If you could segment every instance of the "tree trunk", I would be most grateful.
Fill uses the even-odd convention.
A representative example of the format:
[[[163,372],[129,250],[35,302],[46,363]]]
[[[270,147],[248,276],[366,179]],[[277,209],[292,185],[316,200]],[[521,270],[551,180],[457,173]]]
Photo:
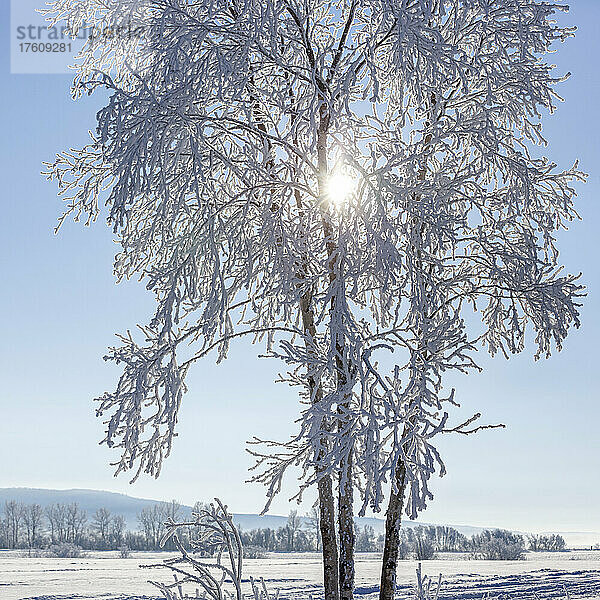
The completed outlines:
[[[340,464],[338,491],[338,514],[340,547],[339,568],[340,594],[341,600],[352,600],[354,587],[354,554],[355,540],[353,502],[353,448],[351,447],[348,452],[347,462]],[[339,394],[344,394],[344,400],[339,407],[338,431],[343,435],[348,435],[345,431],[348,420],[351,396],[346,389],[348,381],[347,366],[344,362],[344,346],[338,339],[336,346],[337,389]]]
[[[396,493],[392,488],[386,514],[385,538],[380,587],[380,600],[393,600],[395,594],[397,566],[400,542],[400,532],[401,520],[406,484],[406,469],[404,464],[400,459],[396,465],[395,480]],[[426,130],[436,118],[434,112],[437,101],[436,93],[431,93],[429,107],[431,112],[424,126]],[[417,181],[425,181],[427,173],[427,158],[417,173]],[[427,132],[424,137],[424,147],[427,151],[431,145],[432,137],[431,132]],[[420,252],[418,252],[419,262],[419,273],[423,269]],[[422,227],[420,233],[422,238],[424,233]]]
[[[393,600],[396,587],[397,566],[400,542],[400,530],[403,505],[406,483],[406,470],[403,462],[399,462],[396,469],[395,479],[396,481],[396,492],[391,490],[389,503],[386,513],[385,536],[385,541],[382,564],[379,600]]]
[[[338,519],[340,544],[339,565],[339,593],[342,600],[352,600],[354,585],[354,529],[353,506],[352,451],[350,448],[346,464],[341,464],[338,493]],[[327,179],[329,175],[327,151],[327,141],[330,118],[326,104],[324,101],[320,109],[320,118],[317,143],[317,147],[319,178],[319,190],[322,208],[328,205]],[[329,280],[331,285],[335,284],[337,275],[336,270],[339,259],[339,249],[335,241],[332,227],[326,210],[322,210],[321,216],[326,249],[328,257]],[[335,341],[336,351],[337,389],[339,393],[347,394],[347,366],[344,362],[344,339]],[[343,431],[345,427],[349,402],[347,398],[341,403],[339,413],[338,428]],[[331,311],[336,310],[335,298],[331,299]],[[325,540],[322,545],[325,549]]]
[[[331,476],[327,475],[318,479],[319,512],[320,516],[319,527],[321,536],[323,563],[325,600],[340,600],[339,587],[338,550],[335,517],[335,507],[333,493],[333,485]],[[316,330],[312,300],[312,293],[306,289],[302,294],[300,300],[300,310],[304,333],[312,340],[316,340]],[[319,130],[319,162],[321,169],[320,173],[326,172],[326,134],[327,123],[323,128],[323,112],[321,112],[321,126]],[[323,394],[322,389],[315,381],[313,377],[308,375],[308,386],[314,403],[322,402]],[[302,204],[299,190],[295,189],[295,194],[297,205],[301,210]],[[303,264],[298,275],[301,280],[305,277],[306,264]],[[268,158],[267,165],[270,169],[273,165],[272,159]],[[258,127],[267,132],[266,126],[262,122]],[[277,205],[272,205],[270,210],[277,211]],[[268,142],[269,154],[271,149],[270,141]],[[311,352],[313,348],[307,347],[307,351]],[[319,183],[323,185],[322,177]],[[322,168],[325,163],[325,171]]]
[[[322,547],[325,600],[339,600],[340,598],[338,575],[338,552],[336,531],[335,524],[335,509],[333,495],[332,480],[330,476],[325,476],[319,480],[318,486],[319,498],[320,522],[320,529],[322,541]]]
[[[339,590],[338,557],[338,551],[335,520],[335,510],[332,480],[331,476],[327,475],[320,478],[318,482],[319,508],[320,519],[319,524],[321,535],[323,563],[325,600],[340,600]],[[312,295],[307,291],[301,297],[300,304],[302,321],[304,330],[311,340],[316,339],[316,330],[312,305]],[[310,374],[308,380],[308,386],[314,403],[322,402],[323,396],[322,389]],[[306,350],[311,350],[309,345]]]
[[[341,600],[352,600],[354,587],[354,555],[355,539],[353,505],[352,458],[352,451],[349,456],[344,479],[340,473],[340,478],[338,494],[338,509],[339,527],[340,547],[339,570],[340,592]]]

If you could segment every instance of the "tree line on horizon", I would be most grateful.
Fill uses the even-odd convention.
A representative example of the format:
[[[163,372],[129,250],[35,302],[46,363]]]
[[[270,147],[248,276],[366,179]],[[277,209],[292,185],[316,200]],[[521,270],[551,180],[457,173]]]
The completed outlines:
[[[56,503],[43,507],[39,503],[28,504],[10,500],[5,502],[3,510],[0,514],[0,548],[15,549],[38,549],[57,544],[71,544],[85,550],[114,550],[124,548],[132,550],[161,550],[160,542],[165,530],[165,523],[170,519],[177,520],[183,516],[181,504],[175,500],[156,504],[143,508],[137,516],[138,524],[137,531],[128,530],[125,518],[103,507],[97,509],[91,516],[75,502],[69,503]],[[164,549],[171,550],[172,544],[167,543]]]
[[[128,530],[123,515],[112,514],[107,508],[98,508],[91,517],[76,503],[56,503],[43,507],[39,504],[26,504],[13,500],[5,502],[0,518],[0,548],[15,549],[43,549],[54,545],[69,544],[83,550],[121,550],[154,551],[175,549],[172,539],[160,545],[169,521],[179,522],[189,517],[177,500],[159,503],[143,508],[137,515],[138,531]],[[514,560],[522,558],[525,551],[562,551],[566,549],[565,540],[559,535],[533,535],[526,537],[502,529],[486,530],[469,538],[450,526],[419,526],[401,530],[400,559],[432,560],[439,552],[467,552],[474,558],[493,560]],[[250,558],[260,558],[267,552],[312,552],[321,550],[319,513],[314,506],[304,519],[294,510],[290,512],[286,524],[278,528],[259,528],[239,531],[245,554]],[[361,527],[355,524],[356,551],[361,552],[381,552],[384,547],[384,535],[376,533],[372,525]],[[189,548],[197,532],[188,526],[181,534],[183,544]],[[205,505],[198,501],[191,510],[197,514]]]

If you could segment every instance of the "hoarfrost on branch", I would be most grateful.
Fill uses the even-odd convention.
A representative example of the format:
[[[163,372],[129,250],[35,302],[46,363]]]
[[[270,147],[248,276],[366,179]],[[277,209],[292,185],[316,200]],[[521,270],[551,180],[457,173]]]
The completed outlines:
[[[473,432],[475,417],[457,426],[447,423],[455,394],[443,388],[443,373],[478,369],[473,356],[477,345],[507,355],[523,351],[527,328],[534,332],[538,358],[560,348],[571,326],[579,326],[578,298],[584,293],[577,276],[562,272],[555,243],[556,233],[576,217],[573,182],[585,178],[576,165],[563,171],[533,148],[546,143],[539,123],[543,113],[554,112],[561,80],[545,58],[552,44],[573,34],[552,20],[563,3],[534,0],[141,0],[59,0],[52,3],[48,18],[64,19],[74,32],[85,25],[104,32],[132,22],[136,35],[93,35],[79,59],[73,90],[75,96],[103,88],[110,95],[88,147],[61,153],[48,168],[48,177],[57,180],[66,203],[65,215],[94,222],[104,204],[121,249],[114,262],[117,279],[140,277],[157,300],[156,314],[137,336],[127,333],[106,357],[124,367],[116,389],[99,398],[98,415],[107,417],[106,443],[122,452],[116,470],[157,475],[171,447],[189,366],[213,350],[221,361],[233,340],[247,335],[288,366],[284,380],[301,389],[304,404],[296,435],[283,443],[254,441],[251,450],[258,459],[253,479],[267,485],[268,507],[290,465],[302,466],[301,491],[325,475],[351,476],[360,490],[362,509],[381,507],[384,482],[394,485],[396,465],[405,464],[410,492],[406,512],[413,518],[431,497],[427,481],[445,466],[433,443],[441,431]],[[462,315],[469,306],[479,310],[482,328],[468,327]],[[327,182],[346,182],[338,194]],[[395,367],[383,369],[393,351]]]

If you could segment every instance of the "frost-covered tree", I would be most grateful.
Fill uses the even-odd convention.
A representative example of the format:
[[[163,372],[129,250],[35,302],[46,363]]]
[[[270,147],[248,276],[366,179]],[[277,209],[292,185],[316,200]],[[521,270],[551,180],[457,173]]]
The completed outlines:
[[[17,548],[21,540],[25,513],[26,508],[24,504],[13,500],[4,502],[4,520],[6,524],[6,530],[8,534],[8,548],[13,549]]]
[[[566,548],[566,543],[563,537],[557,534],[552,534],[548,535],[532,535],[527,538],[528,548],[531,551],[551,551],[555,552],[564,551]]]
[[[402,509],[414,518],[431,497],[427,482],[436,471],[445,472],[433,439],[442,432],[472,433],[477,415],[460,425],[447,424],[455,393],[443,390],[443,373],[478,368],[472,356],[478,344],[507,355],[523,350],[528,326],[534,332],[538,358],[560,348],[571,326],[579,326],[577,299],[583,291],[575,276],[561,272],[554,235],[575,217],[573,181],[583,177],[576,166],[562,171],[532,147],[545,143],[540,123],[543,113],[554,111],[559,82],[543,55],[573,32],[551,20],[562,3],[528,0],[56,0],[50,12],[75,32],[84,25],[107,34],[91,36],[82,54],[73,88],[74,96],[103,89],[110,95],[88,147],[61,153],[47,169],[68,204],[64,216],[91,223],[107,206],[107,220],[122,247],[114,262],[117,279],[141,277],[158,302],[154,318],[135,336],[128,332],[106,357],[124,367],[116,389],[101,397],[97,413],[107,419],[106,443],[122,452],[116,470],[157,475],[171,447],[189,367],[213,350],[223,360],[233,340],[247,335],[288,366],[287,382],[300,388],[304,404],[297,433],[283,443],[255,441],[256,480],[267,485],[268,507],[290,466],[302,467],[300,496],[310,485],[318,488],[326,599],[352,598],[355,487],[360,510],[380,510],[388,493],[381,598],[393,597]],[[464,311],[473,308],[481,318],[481,326],[466,327]],[[338,505],[336,528],[334,486]]]
[[[78,503],[74,502],[64,506],[64,512],[66,531],[66,541],[75,544],[80,544],[84,533],[87,521],[87,515],[85,510],[81,509],[78,504]]]
[[[112,517],[109,526],[109,531],[111,543],[111,547],[121,549],[119,548],[123,547],[124,538],[126,531],[126,523],[124,517],[120,515],[116,515]]]
[[[10,539],[9,530],[9,526],[7,520],[0,514],[0,548],[9,548],[9,537]]]
[[[305,517],[306,522],[306,526],[309,532],[311,532],[312,537],[314,538],[316,550],[319,551],[321,550],[320,521],[320,515],[318,507],[319,506],[313,505],[308,513]]]
[[[157,503],[151,506],[143,508],[137,516],[140,531],[144,534],[148,549],[159,550],[160,541],[164,533],[165,523],[169,515],[165,504],[161,503]]]
[[[23,512],[23,519],[26,536],[27,546],[30,549],[34,548],[40,541],[44,532],[44,512],[40,504],[34,503],[35,504],[25,505]]]
[[[295,510],[290,511],[285,529],[287,534],[287,545],[290,551],[294,551],[296,547],[296,536],[302,525],[301,519],[298,515],[298,512]]]
[[[376,545],[375,533],[373,527],[366,524],[362,530],[363,531],[357,531],[356,540],[356,550],[359,552],[373,552],[377,550]]]
[[[91,528],[98,536],[102,549],[107,549],[108,546],[112,516],[109,510],[105,508],[98,508],[92,517]]]
[[[65,542],[67,538],[66,511],[66,504],[58,503],[46,507],[45,511],[49,527],[50,539],[53,544]]]
[[[472,554],[474,558],[489,560],[520,560],[524,559],[524,539],[522,535],[505,530],[495,529],[497,530],[486,530],[471,537]]]

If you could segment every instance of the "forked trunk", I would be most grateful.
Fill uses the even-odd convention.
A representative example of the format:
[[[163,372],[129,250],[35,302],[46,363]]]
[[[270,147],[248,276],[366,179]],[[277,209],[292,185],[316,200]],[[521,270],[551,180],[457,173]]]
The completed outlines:
[[[385,541],[382,564],[379,600],[393,600],[396,587],[396,579],[400,542],[400,534],[401,520],[404,498],[406,483],[406,470],[403,462],[399,462],[396,469],[395,480],[396,478],[396,492],[391,490],[388,506],[386,513],[385,536]]]
[[[338,493],[338,518],[340,547],[338,572],[339,576],[338,592],[343,600],[352,600],[354,585],[354,533],[352,475],[352,448],[348,454],[347,464],[340,464],[340,475]],[[322,201],[322,206],[327,206],[328,202],[327,179],[329,173],[327,154],[327,140],[330,118],[325,101],[321,106],[317,145],[319,177],[319,191]],[[329,281],[332,286],[336,283],[339,256],[339,249],[334,239],[333,229],[327,211],[321,213],[323,231],[328,258]],[[336,340],[336,356],[337,386],[338,392],[346,394],[347,378],[347,370],[344,361],[344,350],[343,341]],[[343,432],[346,427],[345,421],[349,406],[347,396],[339,410],[338,429]],[[332,312],[335,309],[335,299],[331,299]]]

